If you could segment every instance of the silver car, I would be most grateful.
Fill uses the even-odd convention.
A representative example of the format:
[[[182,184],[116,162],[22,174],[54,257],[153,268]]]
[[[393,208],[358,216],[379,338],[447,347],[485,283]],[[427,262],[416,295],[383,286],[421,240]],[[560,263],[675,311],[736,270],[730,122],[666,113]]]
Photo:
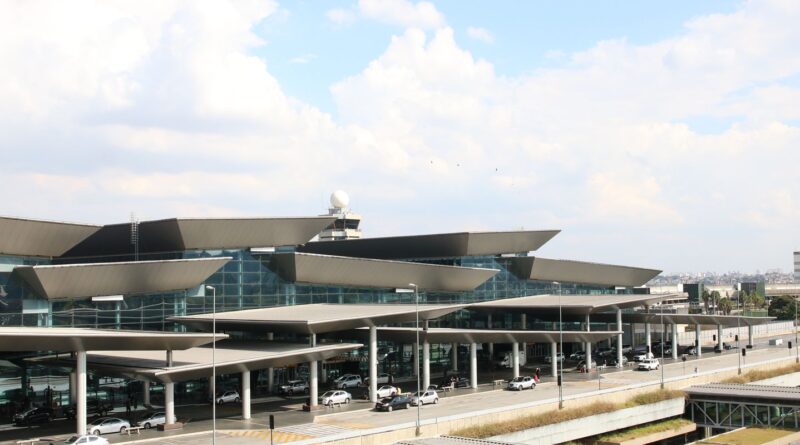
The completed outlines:
[[[520,376],[512,379],[508,383],[507,389],[520,391],[526,389],[533,389],[536,385],[536,384],[533,378],[529,376]]]
[[[321,401],[322,405],[329,406],[339,403],[340,405],[341,403],[348,404],[352,400],[352,396],[349,392],[341,390],[332,390],[324,393],[321,397]]]
[[[380,398],[390,397],[396,395],[398,391],[396,387],[389,385],[383,385],[377,389],[377,397]]]
[[[118,418],[108,417],[102,417],[95,420],[88,425],[86,429],[96,436],[108,433],[123,433],[130,427],[130,423],[126,420]]]
[[[154,412],[147,415],[137,423],[137,426],[145,429],[149,429],[166,423],[165,412]]]
[[[411,405],[415,406],[421,403],[422,405],[431,403],[436,404],[439,402],[439,397],[435,389],[429,389],[422,392],[420,397],[420,393],[416,393],[411,399]]]
[[[219,405],[230,402],[239,403],[240,401],[240,397],[238,391],[233,390],[231,391],[226,391],[216,398],[216,403]]]

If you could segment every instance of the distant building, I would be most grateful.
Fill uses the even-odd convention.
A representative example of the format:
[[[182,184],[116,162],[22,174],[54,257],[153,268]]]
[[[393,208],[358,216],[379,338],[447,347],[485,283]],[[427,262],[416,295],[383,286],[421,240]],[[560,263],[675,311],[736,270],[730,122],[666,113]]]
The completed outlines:
[[[740,282],[739,285],[738,290],[746,293],[751,294],[755,292],[763,296],[766,296],[766,284],[763,282]]]
[[[690,303],[696,305],[702,304],[702,296],[704,289],[704,283],[682,283],[682,291],[688,294],[688,298]]]
[[[337,219],[322,231],[319,235],[319,241],[325,241],[359,239],[361,238],[361,231],[359,227],[362,218],[361,215],[351,212],[348,207],[349,201],[349,197],[344,191],[338,190],[331,195],[330,200],[331,206],[327,214],[321,216],[337,216]]]
[[[795,281],[800,281],[800,251],[795,251],[794,254],[794,277]]]

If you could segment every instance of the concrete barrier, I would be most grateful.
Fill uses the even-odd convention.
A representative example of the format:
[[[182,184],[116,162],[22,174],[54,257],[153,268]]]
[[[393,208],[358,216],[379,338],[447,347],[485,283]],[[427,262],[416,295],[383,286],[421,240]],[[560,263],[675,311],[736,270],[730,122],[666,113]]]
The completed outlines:
[[[618,430],[634,426],[679,416],[684,412],[685,402],[683,398],[678,398],[655,403],[627,408],[577,419],[511,433],[489,437],[490,440],[512,443],[521,443],[529,445],[549,445],[561,443]]]

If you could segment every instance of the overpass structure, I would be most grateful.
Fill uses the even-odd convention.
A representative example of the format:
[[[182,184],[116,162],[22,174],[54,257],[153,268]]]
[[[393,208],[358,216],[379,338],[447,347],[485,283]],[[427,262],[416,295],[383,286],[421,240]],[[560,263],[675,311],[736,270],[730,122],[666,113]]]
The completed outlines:
[[[780,428],[800,428],[799,412],[800,408],[800,388],[779,386],[746,384],[707,384],[691,387],[685,391],[688,395],[686,414],[699,426],[716,429],[729,430],[750,426],[756,426]]]

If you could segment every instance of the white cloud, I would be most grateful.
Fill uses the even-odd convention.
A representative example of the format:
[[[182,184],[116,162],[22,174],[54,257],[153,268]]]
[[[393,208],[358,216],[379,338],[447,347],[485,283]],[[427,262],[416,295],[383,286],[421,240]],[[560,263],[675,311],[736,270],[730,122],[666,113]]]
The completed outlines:
[[[467,28],[467,33],[470,38],[486,43],[494,43],[494,37],[490,31],[484,28],[478,27],[473,27],[471,26]]]
[[[306,54],[294,57],[289,60],[289,63],[294,64],[307,64],[317,58],[318,57],[314,54]]]
[[[346,9],[338,8],[327,11],[326,16],[334,24],[340,26],[346,26],[353,23],[358,17],[407,28],[436,29],[445,26],[446,22],[442,13],[438,11],[433,3],[426,1],[413,2],[408,0],[359,0],[357,5],[352,9]]]
[[[335,118],[286,94],[264,60],[251,54],[263,41],[253,32],[259,23],[279,12],[275,3],[176,2],[118,5],[99,1],[78,11],[58,3],[13,2],[0,17],[0,137],[7,183],[19,186],[0,188],[5,214],[98,222],[124,221],[132,210],[143,218],[176,215],[315,214],[326,208],[325,193],[337,188],[347,189],[369,235],[456,230],[561,227],[569,237],[546,246],[544,254],[681,269],[747,268],[780,266],[784,254],[761,246],[800,247],[797,231],[800,180],[795,171],[800,161],[797,99],[800,91],[790,80],[800,75],[799,8],[795,3],[749,2],[733,13],[697,18],[676,36],[646,45],[607,40],[577,53],[561,55],[562,65],[517,76],[498,75],[490,61],[477,58],[461,47],[435,7],[423,2],[361,2],[357,16],[412,28],[392,38],[384,52],[359,71],[330,87],[338,110]],[[698,117],[728,120],[723,130],[709,135],[693,130]],[[706,247],[687,258],[685,245]]]

